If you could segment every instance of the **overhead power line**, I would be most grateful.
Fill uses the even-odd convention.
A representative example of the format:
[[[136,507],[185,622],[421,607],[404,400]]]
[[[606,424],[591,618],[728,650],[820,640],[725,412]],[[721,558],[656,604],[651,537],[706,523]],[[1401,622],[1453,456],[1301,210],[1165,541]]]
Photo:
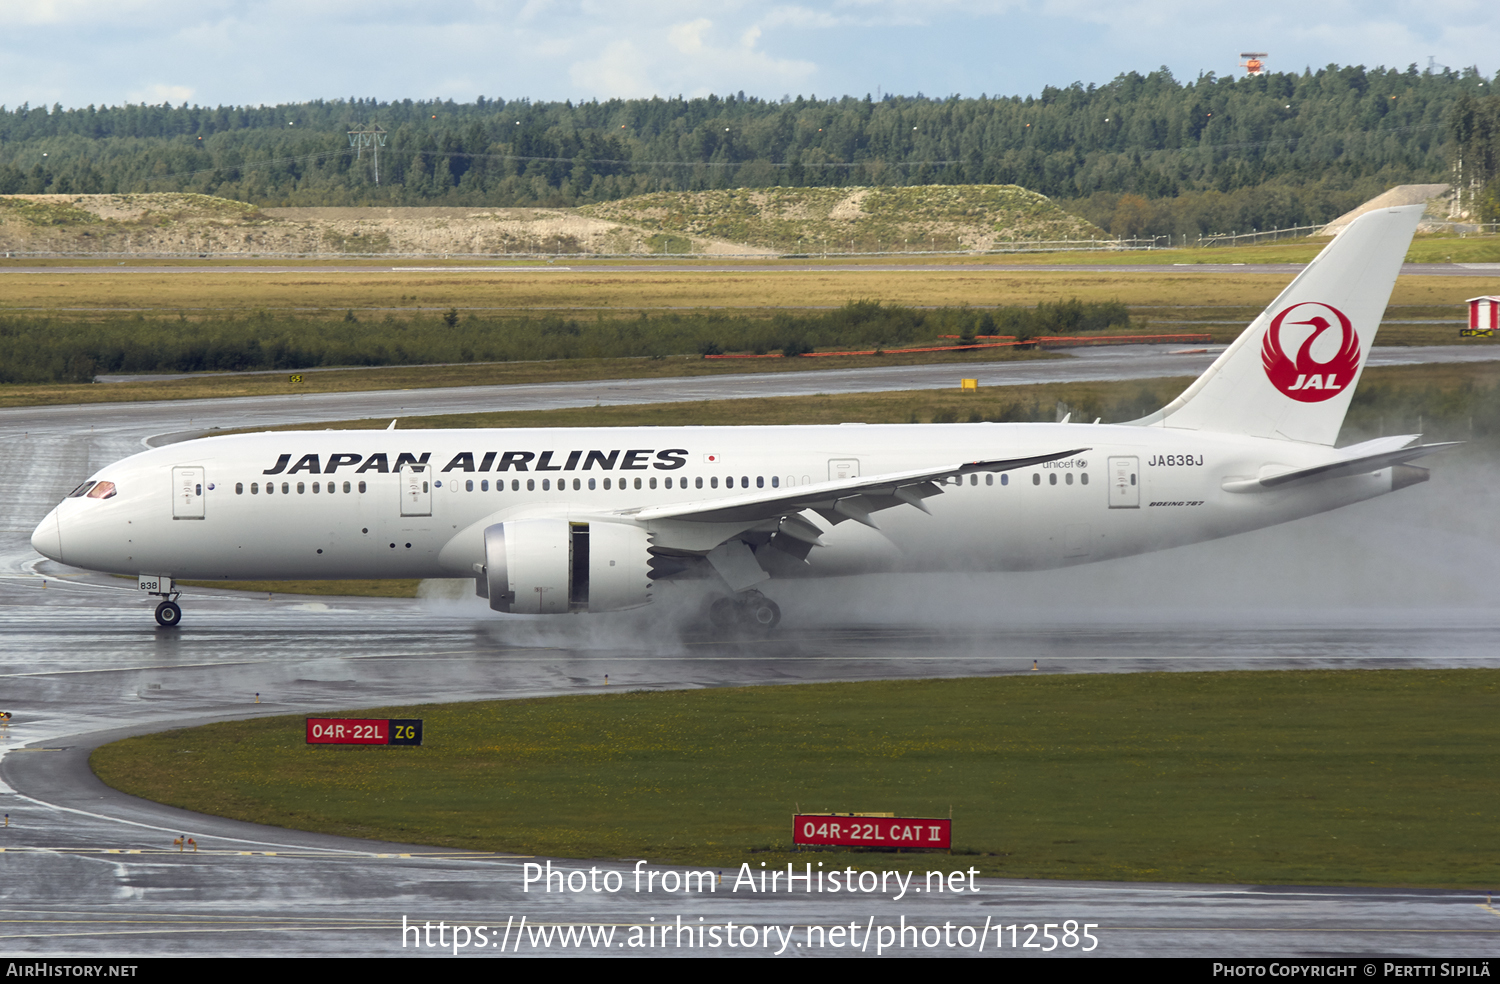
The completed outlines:
[[[746,161],[673,161],[522,155],[442,151],[433,149],[418,149],[406,152],[411,156],[551,163],[564,163],[613,166],[715,168],[738,167],[754,164],[780,169],[797,167],[808,168],[940,167],[968,163],[961,158],[914,161],[875,159],[860,161],[780,162],[760,160]],[[1146,153],[1241,150],[1271,146],[1292,146],[1304,140],[1363,135],[1390,134],[1443,128],[1443,123],[1429,123],[1387,128],[1374,128],[1329,134],[1320,133],[1271,140],[1229,143],[1204,143],[1152,151]],[[149,176],[148,180],[193,176],[227,170],[252,170],[299,163],[308,163],[357,154],[357,148],[342,148],[319,153],[216,166]]]

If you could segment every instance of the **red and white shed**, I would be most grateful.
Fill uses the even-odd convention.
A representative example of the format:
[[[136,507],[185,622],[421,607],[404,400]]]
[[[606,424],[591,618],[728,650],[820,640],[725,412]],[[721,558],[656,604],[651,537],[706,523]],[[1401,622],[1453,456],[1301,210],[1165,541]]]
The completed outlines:
[[[1469,298],[1469,329],[1494,330],[1500,329],[1500,296],[1491,295]]]

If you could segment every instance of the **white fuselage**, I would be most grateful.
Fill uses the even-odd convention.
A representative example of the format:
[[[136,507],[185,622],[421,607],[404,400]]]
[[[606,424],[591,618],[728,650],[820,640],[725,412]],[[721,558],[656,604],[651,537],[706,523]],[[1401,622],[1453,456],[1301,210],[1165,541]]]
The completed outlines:
[[[1126,425],[987,424],[285,432],[200,439],[149,451],[105,468],[53,510],[32,535],[37,551],[69,565],[141,577],[142,591],[171,594],[164,578],[218,580],[472,577],[495,611],[536,614],[618,610],[648,604],[657,580],[714,577],[737,598],[714,601],[710,620],[775,626],[780,611],[752,588],[770,578],[902,571],[1043,569],[1120,557],[1258,529],[1366,499],[1427,478],[1411,461],[1442,446],[1415,444],[1420,435],[1393,435],[1340,450],[1333,448],[1423,207],[1370,210],[1326,246],[1193,384],[1157,413]],[[157,608],[158,623],[174,626],[181,610],[169,599]]]
[[[908,505],[876,512],[877,530],[856,522],[817,521],[825,544],[775,575],[829,576],[879,571],[1026,570],[1085,563],[1211,539],[1297,519],[1392,490],[1389,468],[1291,489],[1246,495],[1224,491],[1225,482],[1318,463],[1330,455],[1328,446],[1159,427],[1109,425],[983,424],[281,432],[200,439],[145,452],[104,468],[92,478],[115,484],[112,498],[67,498],[40,525],[32,541],[42,553],[70,565],[110,573],[216,580],[472,577],[483,556],[482,530],[491,523],[536,517],[632,523],[631,510],[927,467],[1088,448],[1070,458],[1001,473],[966,475],[923,502],[930,514]],[[426,491],[402,485],[402,458],[428,464]],[[661,543],[666,525],[642,523]]]

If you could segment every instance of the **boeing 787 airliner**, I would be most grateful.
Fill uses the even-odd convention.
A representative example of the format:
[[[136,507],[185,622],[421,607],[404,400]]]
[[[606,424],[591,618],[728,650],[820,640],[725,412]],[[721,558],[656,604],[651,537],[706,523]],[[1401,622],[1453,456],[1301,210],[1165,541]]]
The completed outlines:
[[[616,611],[650,604],[664,580],[709,579],[722,591],[709,613],[716,624],[770,628],[780,611],[759,589],[778,580],[887,571],[1011,571],[1080,564],[1212,539],[1285,522],[1404,488],[1428,478],[1412,461],[1444,445],[1420,444],[1420,435],[1393,436],[1339,449],[1334,445],[1422,209],[1416,206],[1373,211],[1346,227],[1182,395],[1149,417],[1120,425],[1057,423],[278,432],[200,439],[148,451],[104,467],[65,498],[36,528],[31,543],[44,556],[75,567],[138,577],[164,627],[179,623],[176,580],[471,578],[495,611],[534,615]]]

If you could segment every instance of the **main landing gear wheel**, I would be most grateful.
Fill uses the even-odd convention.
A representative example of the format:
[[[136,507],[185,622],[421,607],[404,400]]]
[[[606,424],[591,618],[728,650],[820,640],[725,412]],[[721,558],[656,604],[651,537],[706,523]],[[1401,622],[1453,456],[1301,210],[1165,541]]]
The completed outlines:
[[[766,635],[781,621],[781,612],[777,604],[758,592],[752,591],[739,598],[722,597],[711,603],[708,614],[709,620],[714,627],[723,631],[739,631],[751,634]]]
[[[779,606],[774,602],[763,596],[746,601],[744,608],[744,616],[747,623],[754,628],[763,632],[768,632],[780,623],[781,617]]]
[[[174,601],[162,601],[155,610],[155,618],[159,625],[166,628],[176,628],[180,622],[182,615],[180,606]]]

